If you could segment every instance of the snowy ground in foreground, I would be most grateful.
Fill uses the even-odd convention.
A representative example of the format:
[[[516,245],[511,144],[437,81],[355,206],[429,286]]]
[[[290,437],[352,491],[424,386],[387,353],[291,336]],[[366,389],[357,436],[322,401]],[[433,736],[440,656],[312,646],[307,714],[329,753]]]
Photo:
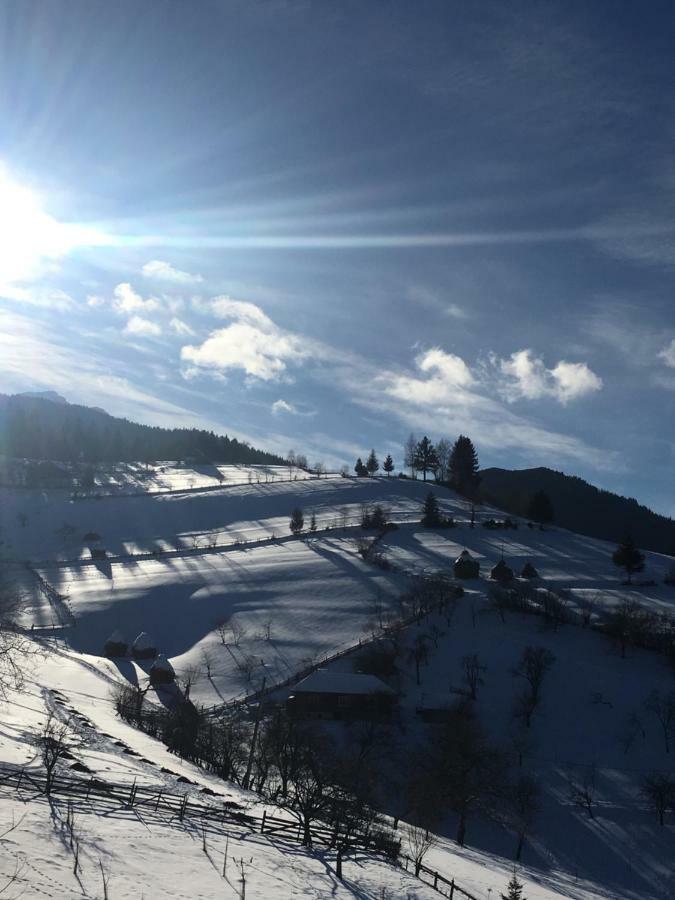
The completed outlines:
[[[81,883],[72,875],[73,859],[65,834],[66,801],[56,796],[49,805],[42,797],[0,793],[0,833],[15,823],[17,827],[1,841],[0,876],[11,876],[18,860],[20,876],[15,893],[28,898],[102,897],[99,859],[110,874],[110,896],[116,900],[136,900],[140,897],[203,898],[238,896],[240,884],[235,873],[236,860],[246,860],[246,898],[358,898],[400,900],[431,900],[438,895],[411,876],[383,862],[360,854],[345,862],[345,884],[341,884],[334,875],[334,854],[326,851],[307,852],[297,845],[284,845],[232,824],[221,835],[211,830],[207,835],[208,854],[203,853],[201,831],[194,825],[136,810],[96,815],[79,805],[76,812],[76,830],[81,840]],[[218,791],[225,798],[255,809],[256,797],[227,784],[168,753],[162,745],[115,718],[109,699],[110,687],[116,679],[114,671],[104,672],[80,657],[55,647],[36,663],[24,692],[12,694],[3,710],[3,727],[0,736],[0,762],[37,767],[31,736],[40,729],[50,707],[67,716],[72,709],[89,723],[81,730],[86,742],[76,754],[97,776],[118,783],[161,784],[174,793],[198,789],[177,783],[178,774]],[[445,841],[435,849],[432,862],[480,899],[498,896],[510,876],[510,866],[475,851],[458,851]],[[536,872],[520,871],[529,900],[554,900],[567,895],[561,882],[560,890],[540,883]],[[574,896],[590,900],[607,896],[581,884]],[[58,708],[44,688],[59,690],[66,704]],[[228,840],[228,883],[220,874]],[[142,759],[125,755],[116,740],[142,755]],[[161,765],[177,775],[159,772]]]

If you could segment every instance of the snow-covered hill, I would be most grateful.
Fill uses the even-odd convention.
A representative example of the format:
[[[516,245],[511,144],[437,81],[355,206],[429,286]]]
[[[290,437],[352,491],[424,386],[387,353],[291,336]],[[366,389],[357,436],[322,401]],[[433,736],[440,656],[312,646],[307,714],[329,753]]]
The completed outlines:
[[[72,500],[66,491],[3,491],[1,552],[32,597],[28,617],[36,638],[52,641],[55,648],[34,675],[33,694],[56,686],[104,732],[144,742],[143,756],[165,752],[114,718],[109,701],[110,685],[122,681],[145,683],[146,669],[135,663],[102,659],[103,643],[116,627],[131,641],[142,630],[150,632],[179,673],[200,670],[190,696],[206,704],[219,703],[253,688],[265,676],[269,682],[281,681],[315,658],[366,639],[378,615],[394,610],[413,573],[449,571],[454,558],[466,547],[480,561],[483,577],[502,555],[518,572],[526,560],[533,563],[547,586],[570,589],[573,604],[608,608],[628,596],[657,611],[674,611],[675,590],[662,582],[674,560],[647,553],[649,586],[627,588],[611,561],[611,545],[554,528],[490,531],[480,522],[500,514],[481,508],[472,530],[467,502],[443,488],[435,489],[444,513],[456,519],[457,528],[435,532],[416,525],[429,485],[410,480],[327,478],[269,482],[248,473],[243,484],[226,484],[208,491]],[[575,626],[542,633],[539,620],[507,612],[505,623],[487,609],[485,580],[470,582],[449,628],[439,619],[437,641],[418,688],[409,666],[402,663],[402,713],[412,745],[424,736],[415,723],[415,709],[428,696],[461,691],[461,657],[476,652],[488,668],[477,709],[496,741],[508,744],[514,684],[510,671],[526,644],[549,646],[556,658],[533,729],[534,745],[527,763],[543,782],[545,802],[536,833],[526,852],[527,897],[675,897],[669,849],[673,837],[671,825],[659,830],[639,796],[639,780],[645,771],[673,769],[642,706],[651,689],[670,690],[672,678],[663,657],[634,649],[622,660],[604,637]],[[446,839],[432,853],[433,864],[454,875],[480,898],[503,888],[511,865],[513,839],[506,829],[483,820],[471,825],[470,850],[459,851]],[[384,571],[361,560],[356,544],[363,505],[382,504],[400,528],[386,535],[380,545],[396,569]],[[600,799],[594,821],[569,802],[569,772],[592,766],[597,770]],[[293,539],[287,530],[290,513],[296,505],[304,509],[306,526],[314,513],[318,532]],[[14,759],[30,728],[18,706],[19,743],[0,743],[0,761]],[[620,740],[631,714],[638,713],[646,732],[625,751]],[[218,628],[235,622],[238,635],[223,642]],[[106,559],[91,560],[91,547],[105,548]],[[365,896],[378,896],[376,875]],[[392,881],[389,896],[406,896]],[[102,764],[119,776],[119,762]],[[411,627],[404,638],[410,644],[418,633]],[[314,896],[327,896],[323,881]],[[349,656],[335,665],[352,666]],[[98,838],[113,841],[112,831]]]

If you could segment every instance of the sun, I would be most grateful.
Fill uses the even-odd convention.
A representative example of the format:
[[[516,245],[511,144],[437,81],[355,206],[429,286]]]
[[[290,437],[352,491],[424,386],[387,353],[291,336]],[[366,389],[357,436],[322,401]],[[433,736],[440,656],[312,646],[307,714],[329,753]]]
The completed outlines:
[[[78,245],[99,243],[93,231],[74,224],[61,222],[46,213],[44,201],[36,192],[12,179],[6,171],[0,167],[0,287],[17,284],[37,278],[49,264],[63,257]]]

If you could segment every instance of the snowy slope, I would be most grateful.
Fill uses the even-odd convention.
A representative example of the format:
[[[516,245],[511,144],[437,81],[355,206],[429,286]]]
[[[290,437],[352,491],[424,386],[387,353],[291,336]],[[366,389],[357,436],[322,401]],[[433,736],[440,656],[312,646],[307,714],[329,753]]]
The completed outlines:
[[[31,598],[30,618],[39,637],[52,636],[71,648],[68,661],[41,667],[34,689],[63,686],[64,671],[77,672],[79,697],[70,683],[72,703],[110,735],[129,728],[114,720],[108,700],[110,684],[121,679],[144,681],[147,668],[128,661],[111,662],[100,657],[104,640],[118,627],[131,642],[140,630],[149,631],[180,674],[193,666],[202,670],[191,696],[205,703],[217,703],[251,689],[263,676],[278,681],[315,657],[355,643],[372,629],[375,599],[389,610],[409,582],[405,572],[446,571],[465,546],[480,560],[483,576],[502,555],[517,570],[531,560],[548,585],[567,588],[599,607],[629,596],[657,610],[673,611],[675,591],[661,580],[674,561],[658,554],[646,554],[654,586],[626,588],[611,561],[611,545],[554,528],[489,531],[479,526],[481,519],[499,515],[492,509],[479,510],[477,527],[470,529],[467,502],[443,489],[435,489],[444,512],[457,520],[458,528],[434,533],[414,524],[429,486],[405,480],[331,478],[225,487],[207,491],[71,501],[64,491],[3,491],[1,553],[11,560]],[[529,900],[557,895],[662,898],[675,895],[671,860],[672,825],[659,830],[639,798],[639,780],[646,770],[672,768],[657,739],[655,724],[645,720],[645,734],[625,753],[618,738],[633,711],[644,717],[643,700],[653,687],[669,690],[673,678],[661,657],[634,651],[623,661],[601,636],[569,626],[556,633],[541,633],[539,620],[507,614],[506,624],[485,609],[486,581],[471,583],[417,688],[410,668],[404,675],[402,708],[411,721],[424,695],[461,691],[461,656],[476,651],[489,667],[478,707],[496,742],[508,743],[514,682],[510,670],[526,643],[548,645],[558,658],[545,687],[545,701],[533,727],[535,746],[527,763],[544,784],[545,802],[537,834],[526,851]],[[457,869],[481,897],[504,888],[513,851],[513,836],[503,827],[480,821],[470,825],[470,850],[460,851],[448,840],[431,852],[432,863],[453,874]],[[402,526],[380,543],[400,571],[386,573],[361,561],[354,544],[363,504],[382,503]],[[571,768],[597,765],[601,810],[593,822],[570,802],[566,779]],[[289,538],[288,518],[295,505],[316,516],[319,532],[315,537]],[[94,530],[111,558],[93,563],[82,536]],[[217,625],[236,621],[244,633],[237,643],[220,641]],[[59,593],[50,597],[40,587],[38,575]],[[37,577],[20,563],[28,558],[36,564]],[[85,671],[100,687],[83,687]],[[120,778],[120,762],[104,764]],[[12,758],[6,745],[0,743],[2,758]],[[147,555],[159,548],[170,552],[154,557]],[[214,538],[222,549],[207,550]],[[129,740],[150,740],[136,733]],[[421,737],[413,726],[410,739]]]

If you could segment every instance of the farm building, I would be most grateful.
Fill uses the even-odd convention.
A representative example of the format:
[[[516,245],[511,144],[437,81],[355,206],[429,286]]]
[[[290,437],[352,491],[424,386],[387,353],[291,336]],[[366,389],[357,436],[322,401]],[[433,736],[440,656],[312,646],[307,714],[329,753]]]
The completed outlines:
[[[478,578],[480,571],[479,562],[473,558],[466,548],[457,558],[454,563],[453,572],[455,577],[465,579]]]
[[[514,574],[512,569],[507,565],[503,559],[502,559],[493,567],[490,574],[490,578],[503,584],[513,580]]]
[[[151,686],[155,686],[173,684],[175,680],[175,671],[172,665],[169,661],[163,654],[159,654],[154,661],[150,669],[149,676]]]
[[[126,657],[128,650],[128,645],[126,639],[116,628],[104,644],[104,655],[111,658],[120,657]]]
[[[385,717],[389,715],[396,700],[396,692],[375,676],[332,671],[325,669],[318,669],[307,676],[297,684],[287,701],[287,709],[294,715],[301,717],[329,719],[365,719]]]
[[[141,632],[134,641],[132,647],[132,654],[134,658],[140,660],[153,659],[158,655],[158,650],[154,641],[146,632]]]

